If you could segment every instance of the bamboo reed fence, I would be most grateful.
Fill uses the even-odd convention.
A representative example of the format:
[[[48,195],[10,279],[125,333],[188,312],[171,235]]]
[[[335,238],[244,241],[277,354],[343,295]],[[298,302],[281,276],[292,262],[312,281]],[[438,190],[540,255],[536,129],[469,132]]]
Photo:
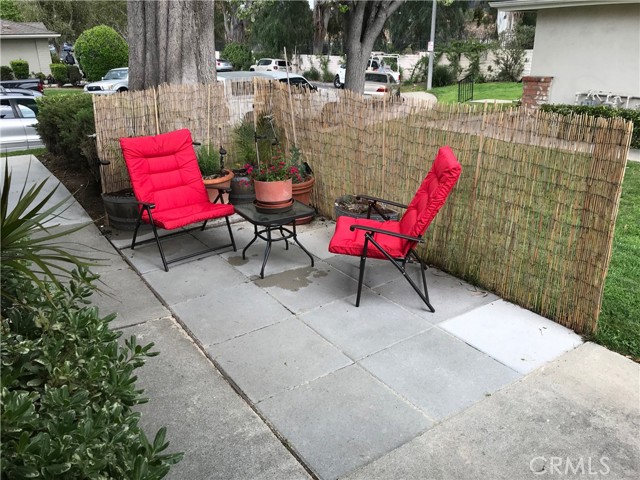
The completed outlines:
[[[436,105],[400,99],[364,99],[347,91],[332,91],[321,94],[290,93],[284,84],[256,80],[242,88],[219,85],[167,86],[153,90],[99,98],[94,101],[99,156],[112,162],[103,172],[103,189],[110,192],[129,185],[119,150],[118,137],[156,134],[178,128],[190,128],[195,140],[224,144],[233,159],[233,131],[247,114],[270,114],[283,133],[285,147],[296,144],[314,170],[316,181],[311,201],[323,216],[334,217],[334,199],[346,193],[363,193],[408,203],[428,170],[439,147],[446,144],[452,147],[464,169],[461,178],[450,198],[425,234],[426,246],[421,253],[429,263],[581,333],[595,332],[611,250],[632,125],[619,118],[605,119],[582,116],[565,117],[556,114],[492,105]]]

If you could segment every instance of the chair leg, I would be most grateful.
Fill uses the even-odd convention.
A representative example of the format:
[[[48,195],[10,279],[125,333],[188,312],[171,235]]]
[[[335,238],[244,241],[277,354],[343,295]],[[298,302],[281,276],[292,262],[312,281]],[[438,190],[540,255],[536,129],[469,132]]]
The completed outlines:
[[[366,258],[368,247],[368,240],[369,242],[368,233],[365,236],[365,241],[360,261],[359,277],[357,294],[356,303],[355,307],[359,307],[363,282],[365,267]]]
[[[150,224],[151,224],[155,239],[160,253],[164,268],[165,272],[169,272],[168,264],[165,257],[161,244],[160,238],[159,238],[155,224],[152,217],[151,211],[149,210],[148,212]]]
[[[138,230],[141,224],[141,220],[144,209],[140,208],[139,214],[136,223],[134,231],[132,240],[131,249],[133,250],[135,246],[135,242],[137,237]]]
[[[426,266],[421,258],[416,254],[414,250],[411,250],[411,254],[419,261],[420,265],[420,269],[422,277],[424,291],[424,295],[426,299],[425,302],[433,314],[435,311],[434,307],[430,304],[427,285],[425,271],[427,267]]]
[[[237,251],[237,250],[234,237],[232,231],[228,215],[225,218],[231,241],[233,250],[234,252]]]

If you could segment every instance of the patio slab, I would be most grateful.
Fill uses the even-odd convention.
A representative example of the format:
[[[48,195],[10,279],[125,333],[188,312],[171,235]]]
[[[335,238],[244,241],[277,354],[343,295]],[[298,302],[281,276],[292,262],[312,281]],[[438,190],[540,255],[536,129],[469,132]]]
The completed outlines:
[[[284,390],[293,388],[351,364],[351,360],[332,345],[299,320],[293,317],[284,321],[211,347],[207,350],[218,364],[248,396],[252,401],[257,402]]]
[[[388,261],[375,260],[367,259],[365,266],[365,272],[363,281],[363,285],[371,288],[378,287],[402,277],[402,274]],[[335,255],[324,260],[329,264],[357,281],[359,277],[360,263],[360,257],[341,255]]]
[[[268,294],[250,282],[234,286],[212,290],[208,295],[172,305],[172,309],[203,346],[208,347],[262,328],[284,320],[291,316],[290,312]]]
[[[582,344],[582,338],[569,329],[525,309],[501,300],[489,304],[457,317],[441,323],[440,327],[520,373],[526,374]]]
[[[137,273],[128,266],[124,268],[102,273],[97,285],[103,292],[97,292],[92,295],[91,300],[99,309],[100,315],[105,315],[114,312],[118,315],[110,324],[110,328],[119,328],[143,322],[168,316],[170,313],[150,290]]]
[[[315,267],[306,267],[296,268],[279,273],[267,276],[263,279],[256,279],[255,284],[266,291],[292,312],[297,314],[305,312],[351,295],[357,290],[357,282],[318,259],[315,263]]]
[[[167,426],[168,452],[184,452],[184,459],[170,469],[167,479],[272,480],[299,480],[311,478],[300,464],[252,409],[239,397],[206,357],[194,347],[190,339],[172,318],[153,321],[125,329],[123,337],[136,336],[140,344],[155,342],[154,350],[161,352],[157,357],[149,358],[144,366],[135,372],[139,376],[136,386],[143,389],[151,401],[136,408],[142,414],[140,423],[151,440],[161,426]]]
[[[505,386],[519,379],[521,375],[436,327],[364,359],[359,363],[366,369],[413,404],[417,406],[434,420],[441,420],[459,412]]]
[[[531,480],[545,478],[633,479],[638,477],[640,462],[638,439],[640,420],[638,405],[640,398],[640,365],[595,344],[587,343],[568,353],[448,420],[439,424],[419,437],[385,456],[346,476],[345,480],[400,479],[466,479]]]
[[[174,305],[185,301],[217,292],[222,289],[238,286],[249,281],[246,277],[239,272],[218,255],[211,255],[185,263],[178,263],[170,265],[170,271],[165,273],[164,269],[150,271],[143,276],[168,305]]]
[[[459,279],[434,268],[428,268],[425,272],[430,301],[435,309],[434,313],[430,312],[417,294],[406,280],[400,277],[373,290],[392,301],[401,305],[413,313],[422,317],[435,324],[470,311],[499,299],[496,295],[469,284]],[[416,265],[411,265],[407,272],[420,287],[422,281],[419,269]]]
[[[335,479],[403,444],[422,432],[431,425],[431,421],[358,366],[352,365],[296,389],[283,392],[258,404],[258,409],[268,417],[278,432],[286,438],[320,479]]]
[[[412,314],[395,304],[366,290],[361,299],[360,307],[355,307],[355,295],[323,306],[310,312],[300,315],[301,319],[354,360],[358,360],[431,328],[432,324]]]

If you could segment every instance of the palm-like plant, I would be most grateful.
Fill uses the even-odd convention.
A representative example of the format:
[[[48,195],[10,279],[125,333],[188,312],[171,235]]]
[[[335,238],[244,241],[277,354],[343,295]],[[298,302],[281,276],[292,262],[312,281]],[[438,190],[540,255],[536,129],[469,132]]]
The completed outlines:
[[[13,175],[5,165],[2,193],[0,199],[0,274],[2,278],[1,298],[12,300],[5,281],[17,275],[24,275],[42,288],[46,282],[61,286],[60,280],[72,279],[72,272],[77,269],[85,269],[98,264],[91,258],[71,254],[64,250],[60,243],[56,243],[57,239],[83,228],[86,224],[77,225],[57,232],[51,230],[59,225],[47,226],[46,224],[60,215],[56,213],[71,197],[65,199],[51,206],[48,205],[57,188],[37,200],[47,181],[46,180],[27,189],[26,179],[15,206],[9,211],[9,195]]]

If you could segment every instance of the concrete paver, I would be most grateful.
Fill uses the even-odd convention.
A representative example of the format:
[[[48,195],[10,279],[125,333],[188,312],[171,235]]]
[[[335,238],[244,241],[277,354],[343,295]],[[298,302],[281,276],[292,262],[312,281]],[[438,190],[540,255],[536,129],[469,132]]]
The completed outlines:
[[[259,403],[257,407],[291,443],[295,449],[321,479],[331,479],[341,476],[399,446],[419,434],[431,425],[431,421],[376,379],[355,364],[293,390],[289,390]]]
[[[393,479],[400,480],[448,479],[465,480],[483,479],[520,480],[547,478],[605,479],[630,480],[638,477],[640,470],[639,415],[640,377],[638,364],[594,344],[587,343],[536,370],[519,381],[488,397],[387,455],[344,477],[349,480]]]

